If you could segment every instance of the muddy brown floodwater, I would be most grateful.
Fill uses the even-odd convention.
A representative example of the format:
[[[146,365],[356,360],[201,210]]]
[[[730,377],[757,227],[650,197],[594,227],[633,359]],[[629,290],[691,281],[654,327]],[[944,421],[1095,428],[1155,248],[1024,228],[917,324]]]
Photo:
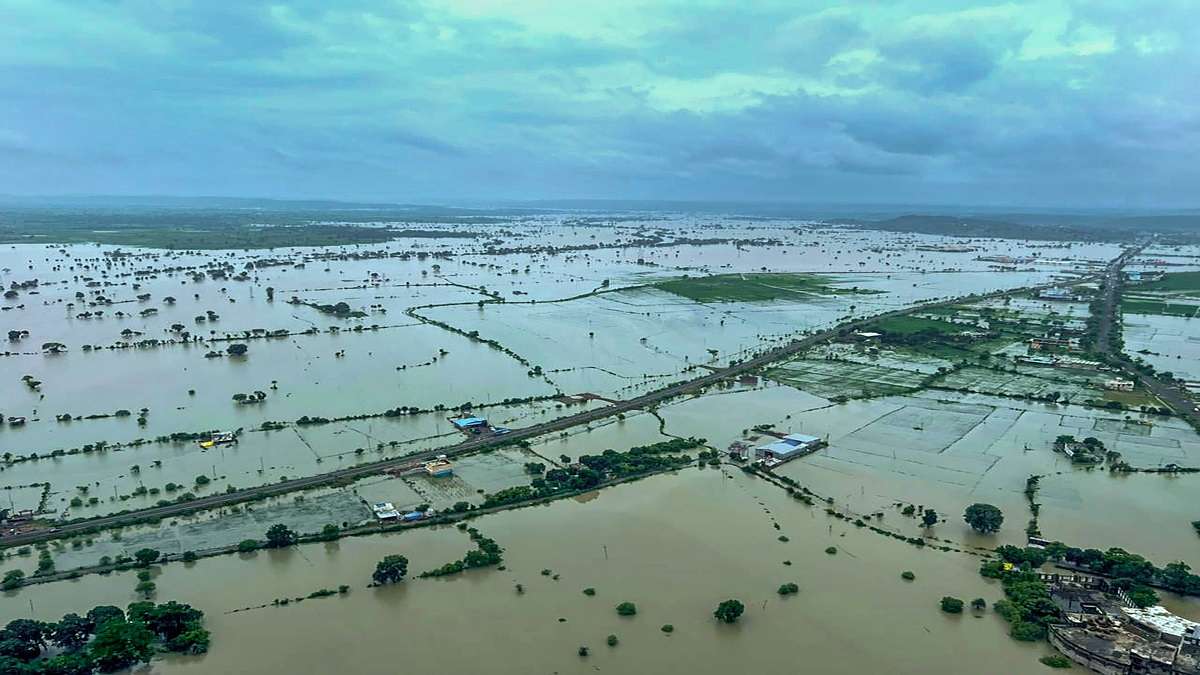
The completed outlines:
[[[1039,672],[1038,657],[1049,652],[1048,645],[1017,643],[1006,637],[1006,624],[991,612],[953,616],[938,611],[941,596],[1001,598],[999,586],[978,576],[978,557],[923,550],[861,530],[794,501],[777,488],[735,470],[691,469],[609,489],[596,495],[479,518],[473,524],[505,546],[507,570],[480,570],[437,581],[411,578],[390,588],[365,588],[376,560],[399,552],[410,558],[410,576],[462,555],[470,544],[464,533],[446,527],[204,560],[192,566],[168,564],[157,579],[160,599],[174,598],[203,608],[214,637],[210,654],[154,661],[154,673],[278,672],[431,673],[729,673],[992,673]],[[0,603],[3,621],[30,614],[47,620],[101,603],[124,604],[134,600],[132,573],[27,588]],[[230,611],[345,583],[354,587],[348,595],[241,612]],[[739,598],[748,609],[737,625],[719,625],[711,615],[718,601]],[[613,607],[624,600],[637,604],[637,616],[617,617]],[[775,590],[787,581],[799,584],[799,594],[782,598]],[[619,636],[619,646],[605,646],[609,633]],[[899,578],[903,570],[916,572],[913,583]],[[592,651],[585,659],[576,653],[582,644]],[[668,622],[676,628],[669,636],[659,629]],[[595,587],[594,598],[580,592]]]

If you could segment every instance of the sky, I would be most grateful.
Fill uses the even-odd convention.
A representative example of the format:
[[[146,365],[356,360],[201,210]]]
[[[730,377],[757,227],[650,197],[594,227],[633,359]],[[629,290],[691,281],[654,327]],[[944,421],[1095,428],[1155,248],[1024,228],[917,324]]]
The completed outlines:
[[[1200,207],[1200,3],[1193,0],[1040,0],[1000,3],[947,0],[842,2],[578,0],[338,0],[0,0],[0,194],[204,195],[435,202],[576,198],[1140,207]]]

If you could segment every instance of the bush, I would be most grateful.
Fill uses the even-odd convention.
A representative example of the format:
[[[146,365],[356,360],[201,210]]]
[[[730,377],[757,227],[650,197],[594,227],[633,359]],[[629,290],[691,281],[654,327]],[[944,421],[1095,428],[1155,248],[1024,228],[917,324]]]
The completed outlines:
[[[675,627],[671,624],[665,624],[659,629],[664,633],[668,634],[673,633]]]
[[[831,555],[836,555],[838,551],[838,549],[834,546],[830,546],[825,549],[825,553]]]
[[[1036,623],[1018,620],[1013,622],[1010,629],[1010,636],[1019,641],[1036,642],[1045,639],[1047,632],[1045,627]]]
[[[237,551],[243,553],[253,552],[259,548],[259,542],[254,539],[244,539],[237,546]]]
[[[606,639],[606,644],[611,647],[615,646],[619,643],[618,637],[614,634],[609,634]]]
[[[975,610],[980,611],[985,609],[987,605],[986,601],[982,598],[976,598],[971,601],[971,607]]]
[[[587,596],[593,596],[596,594],[596,590],[590,587],[588,588],[583,589],[582,593]]]
[[[797,584],[790,582],[781,585],[776,592],[780,595],[784,596],[798,593],[799,589]]]
[[[915,574],[911,571],[904,571],[901,575],[902,579],[907,581],[911,581],[915,580]]]
[[[951,596],[946,596],[941,599],[940,604],[941,610],[947,613],[958,614],[962,612],[964,607],[964,604],[962,600]]]
[[[1068,658],[1060,654],[1056,654],[1057,655],[1043,656],[1039,660],[1042,664],[1052,668],[1072,668],[1072,661]]]
[[[182,562],[195,562],[198,558],[197,554],[193,551],[188,551],[183,552],[182,557]]]
[[[631,602],[626,601],[621,603],[616,606],[616,611],[619,616],[634,616],[637,612],[636,606]]]

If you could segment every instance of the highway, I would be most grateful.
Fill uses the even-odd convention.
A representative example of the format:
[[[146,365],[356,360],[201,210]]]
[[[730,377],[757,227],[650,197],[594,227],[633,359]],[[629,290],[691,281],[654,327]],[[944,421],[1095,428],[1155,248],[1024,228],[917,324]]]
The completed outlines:
[[[741,375],[799,354],[818,344],[831,340],[846,332],[860,329],[871,322],[968,301],[974,301],[1053,287],[1060,284],[1044,284],[915,305],[843,323],[771,349],[751,359],[715,370],[705,375],[599,408],[588,410],[549,421],[513,430],[507,434],[483,436],[424,452],[357,465],[309,477],[292,479],[226,493],[214,494],[187,501],[152,507],[121,514],[85,519],[45,529],[0,538],[0,546],[8,547],[61,538],[97,529],[109,528],[180,515],[353,480],[391,470],[411,469],[442,454],[453,457],[569,429],[623,413],[645,408],[682,395],[699,391],[723,380]],[[1105,273],[1112,274],[1115,261]]]
[[[1136,378],[1138,382],[1162,401],[1176,414],[1200,431],[1200,411],[1196,411],[1196,402],[1188,391],[1177,383],[1165,380],[1155,375],[1140,372],[1135,363],[1122,352],[1113,347],[1112,332],[1117,326],[1116,318],[1119,307],[1122,284],[1121,274],[1125,264],[1144,249],[1144,244],[1127,250],[1106,268],[1102,314],[1097,324],[1097,336],[1096,347],[1102,353],[1108,355],[1111,361]]]

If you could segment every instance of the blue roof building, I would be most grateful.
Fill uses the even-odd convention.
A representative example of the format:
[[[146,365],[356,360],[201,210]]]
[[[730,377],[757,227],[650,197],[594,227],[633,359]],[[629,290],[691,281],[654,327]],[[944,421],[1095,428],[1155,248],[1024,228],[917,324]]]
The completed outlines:
[[[462,430],[487,426],[487,420],[482,418],[474,417],[459,418],[451,421],[457,429]]]
[[[818,437],[801,434],[792,434],[772,443],[756,448],[755,453],[757,457],[764,458],[784,459],[805,454],[815,449],[822,440]]]

